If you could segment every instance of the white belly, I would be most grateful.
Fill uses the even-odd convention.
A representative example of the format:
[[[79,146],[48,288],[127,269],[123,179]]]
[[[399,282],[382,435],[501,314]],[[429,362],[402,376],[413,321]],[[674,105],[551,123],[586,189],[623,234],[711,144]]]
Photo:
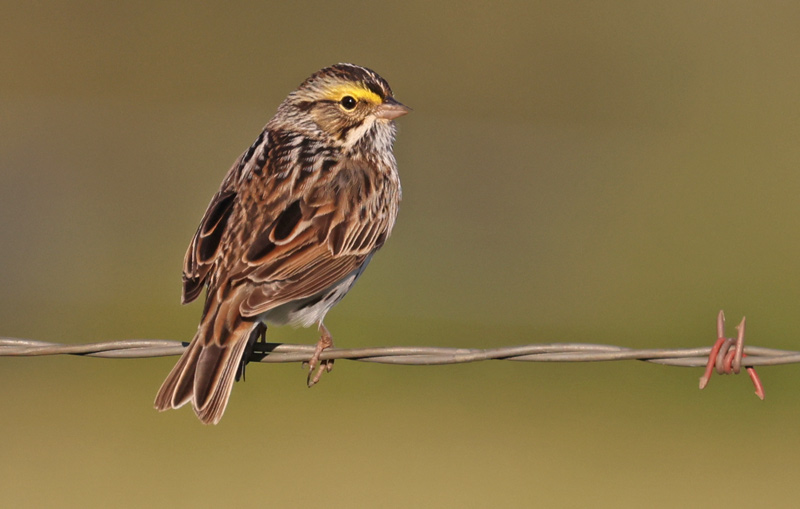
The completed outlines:
[[[345,296],[364,270],[371,259],[371,254],[358,269],[353,271],[336,283],[315,295],[307,298],[295,300],[266,311],[259,316],[260,320],[268,324],[279,325],[286,325],[308,327],[312,325],[321,323],[328,311]]]

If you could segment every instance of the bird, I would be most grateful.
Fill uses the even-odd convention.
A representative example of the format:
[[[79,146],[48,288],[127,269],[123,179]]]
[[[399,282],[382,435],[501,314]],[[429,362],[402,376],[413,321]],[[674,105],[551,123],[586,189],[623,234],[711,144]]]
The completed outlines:
[[[323,351],[333,346],[332,336],[323,323],[326,313],[345,296],[390,235],[397,217],[402,191],[393,149],[396,133],[395,120],[411,110],[395,99],[388,82],[371,69],[343,62],[316,71],[288,95],[253,143],[233,164],[210,202],[184,257],[182,304],[193,302],[206,289],[202,316],[195,335],[158,391],[154,405],[160,412],[190,403],[197,417],[205,424],[219,424],[230,398],[233,384],[243,373],[249,351],[256,340],[264,338],[268,325],[317,326],[321,336],[309,361],[307,383],[310,388],[332,367],[333,360],[319,360]]]

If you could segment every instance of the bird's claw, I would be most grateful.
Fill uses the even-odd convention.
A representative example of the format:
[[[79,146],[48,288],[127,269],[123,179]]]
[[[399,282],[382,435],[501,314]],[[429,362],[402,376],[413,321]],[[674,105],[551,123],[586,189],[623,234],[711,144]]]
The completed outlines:
[[[320,324],[320,330],[322,334],[316,345],[314,353],[309,361],[303,363],[303,368],[308,367],[308,373],[307,384],[309,388],[313,386],[320,381],[323,372],[331,372],[334,364],[334,359],[329,359],[321,360],[320,357],[323,351],[333,346],[332,337],[324,325]]]

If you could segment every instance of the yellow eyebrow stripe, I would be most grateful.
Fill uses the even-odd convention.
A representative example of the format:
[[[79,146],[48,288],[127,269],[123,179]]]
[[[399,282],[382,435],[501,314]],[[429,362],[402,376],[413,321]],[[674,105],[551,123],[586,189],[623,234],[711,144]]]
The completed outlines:
[[[344,97],[348,95],[353,97],[358,100],[362,100],[374,104],[381,104],[382,100],[379,95],[367,89],[353,85],[341,85],[331,88],[327,95],[327,99],[338,102]]]

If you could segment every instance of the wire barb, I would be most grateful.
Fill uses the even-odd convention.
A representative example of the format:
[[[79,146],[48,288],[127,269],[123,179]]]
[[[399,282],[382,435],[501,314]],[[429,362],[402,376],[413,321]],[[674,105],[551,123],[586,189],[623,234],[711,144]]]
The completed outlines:
[[[743,363],[743,358],[747,356],[744,352],[744,344],[746,317],[743,317],[737,328],[737,339],[725,338],[724,328],[725,318],[724,313],[721,309],[717,317],[717,339],[710,352],[704,373],[699,382],[699,389],[704,389],[708,384],[715,368],[718,374],[739,374]],[[753,366],[746,366],[746,370],[755,388],[755,394],[763,401],[765,394],[762,383]]]

